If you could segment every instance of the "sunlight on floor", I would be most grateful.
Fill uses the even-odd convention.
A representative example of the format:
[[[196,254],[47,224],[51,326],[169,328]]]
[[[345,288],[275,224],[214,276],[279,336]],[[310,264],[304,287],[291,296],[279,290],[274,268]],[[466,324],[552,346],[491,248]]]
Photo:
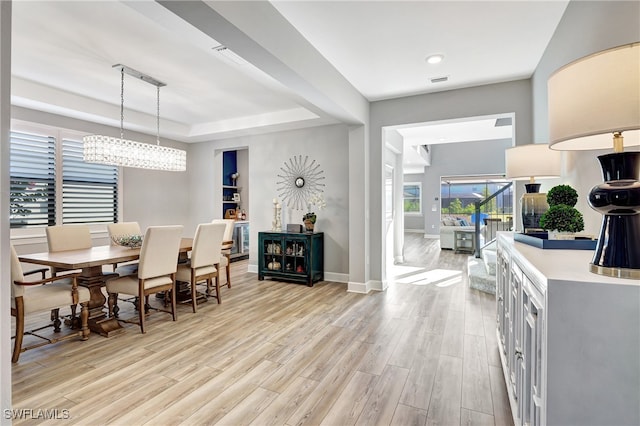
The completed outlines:
[[[394,265],[391,271],[391,282],[418,285],[435,285],[439,287],[446,287],[460,282],[462,272],[458,270],[435,269],[428,271],[420,267],[410,266]]]

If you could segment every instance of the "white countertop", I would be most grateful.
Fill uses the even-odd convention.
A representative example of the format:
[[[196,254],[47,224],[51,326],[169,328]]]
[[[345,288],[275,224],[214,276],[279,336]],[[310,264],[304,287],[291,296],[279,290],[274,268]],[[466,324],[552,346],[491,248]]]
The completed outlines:
[[[589,269],[594,254],[594,250],[566,250],[542,249],[519,242],[514,241],[512,232],[498,232],[498,237],[503,239],[507,242],[515,247],[519,255],[520,260],[529,264],[545,277],[549,280],[572,281],[576,281],[588,283],[600,283],[620,285],[628,285],[640,287],[640,280],[617,278],[610,277],[593,273]]]

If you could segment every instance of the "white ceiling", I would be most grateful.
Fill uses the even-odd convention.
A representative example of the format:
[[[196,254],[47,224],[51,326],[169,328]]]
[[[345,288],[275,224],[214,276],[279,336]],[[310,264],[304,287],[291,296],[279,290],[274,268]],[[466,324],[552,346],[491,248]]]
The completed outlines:
[[[193,26],[161,4],[153,1],[13,1],[12,104],[120,127],[120,74],[111,66],[124,64],[167,84],[161,91],[161,135],[182,141],[195,142],[243,134],[330,123],[341,120],[318,105],[311,105],[301,94],[299,85],[289,84],[272,72],[268,75],[248,62],[234,63],[212,49],[222,44]],[[370,101],[526,78],[531,76],[566,7],[568,0],[556,1],[304,1],[271,2],[278,11],[358,91]],[[125,128],[155,134],[156,88],[127,76],[125,82]],[[442,53],[446,57],[440,65],[428,65],[424,59],[431,53]],[[233,2],[198,2],[213,8],[234,8]],[[428,79],[448,75],[449,82],[433,84]],[[270,23],[255,17],[262,29]],[[286,48],[288,42],[294,40],[282,40],[280,48]]]

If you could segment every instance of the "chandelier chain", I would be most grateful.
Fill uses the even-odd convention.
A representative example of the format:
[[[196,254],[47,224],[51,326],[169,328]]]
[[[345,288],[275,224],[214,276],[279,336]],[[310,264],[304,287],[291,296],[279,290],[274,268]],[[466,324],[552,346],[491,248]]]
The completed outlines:
[[[157,86],[157,145],[160,145],[160,86]]]
[[[124,129],[123,131],[124,125],[124,68],[121,68],[121,91],[120,95],[121,99],[120,118],[120,138],[124,140]]]

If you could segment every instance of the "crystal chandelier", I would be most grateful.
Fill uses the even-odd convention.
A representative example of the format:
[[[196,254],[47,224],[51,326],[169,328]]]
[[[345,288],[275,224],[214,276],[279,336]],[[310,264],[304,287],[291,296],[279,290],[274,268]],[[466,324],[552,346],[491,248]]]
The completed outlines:
[[[167,85],[124,65],[116,64],[113,68],[120,68],[121,74],[121,103],[120,126],[120,138],[101,135],[92,135],[83,137],[84,157],[84,162],[148,169],[170,171],[186,171],[186,151],[168,147],[160,146],[160,87]],[[157,144],[155,145],[124,139],[124,77],[125,73],[140,79],[157,87]]]

